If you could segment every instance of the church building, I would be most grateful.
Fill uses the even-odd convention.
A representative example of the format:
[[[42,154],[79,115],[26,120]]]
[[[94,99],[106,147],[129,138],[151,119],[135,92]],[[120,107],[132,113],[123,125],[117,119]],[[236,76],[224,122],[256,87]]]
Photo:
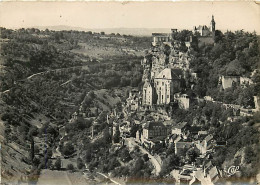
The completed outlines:
[[[213,38],[215,35],[215,27],[216,23],[215,22],[214,17],[212,14],[212,19],[210,25],[211,26],[201,25],[197,26],[199,27],[194,26],[193,31],[193,33],[197,33],[195,32],[200,33],[198,34],[202,37],[212,36]]]
[[[179,92],[181,88],[182,70],[180,69],[174,69],[166,68],[162,71],[161,71],[157,77],[155,77],[154,81],[155,89],[157,97],[157,105],[163,105],[168,104],[173,101],[173,96],[175,92]]]

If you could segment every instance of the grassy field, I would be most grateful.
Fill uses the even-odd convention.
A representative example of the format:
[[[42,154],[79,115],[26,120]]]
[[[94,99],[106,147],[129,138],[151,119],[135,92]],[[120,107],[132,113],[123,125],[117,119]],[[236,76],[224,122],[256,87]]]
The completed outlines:
[[[87,56],[92,57],[103,59],[104,57],[108,57],[122,55],[132,55],[143,56],[144,53],[140,51],[135,51],[130,48],[121,49],[123,48],[116,46],[101,46],[96,44],[96,45],[85,43],[79,43],[80,48],[75,49],[71,50],[72,52],[80,54],[83,54]]]

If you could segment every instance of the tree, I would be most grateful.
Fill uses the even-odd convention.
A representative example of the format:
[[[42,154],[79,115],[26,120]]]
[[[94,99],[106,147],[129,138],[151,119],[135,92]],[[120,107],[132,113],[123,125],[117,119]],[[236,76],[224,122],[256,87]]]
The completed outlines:
[[[198,151],[194,148],[192,148],[188,150],[187,153],[187,154],[189,158],[190,163],[191,162],[195,162],[197,157],[199,156],[199,155]]]
[[[114,143],[119,143],[120,141],[120,135],[119,126],[117,126],[116,129],[115,133],[113,137]]]
[[[84,166],[83,160],[81,158],[77,158],[77,167],[78,169],[82,169]]]
[[[162,174],[162,176],[167,174],[171,172],[172,170],[177,168],[178,167],[180,162],[179,157],[173,154],[170,155],[166,158],[163,160],[162,165],[162,169],[160,173],[161,176]]]
[[[250,163],[255,159],[256,155],[253,148],[251,147],[253,146],[247,146],[245,149],[245,159],[246,163]]]
[[[122,161],[124,162],[128,162],[131,158],[131,157],[128,150],[126,149],[128,148],[124,148],[122,151],[120,156]]]
[[[130,131],[130,136],[132,137],[136,137],[136,132],[138,131],[139,127],[138,125],[134,124],[132,124]]]
[[[73,154],[74,152],[74,148],[71,142],[69,142],[63,147],[63,151],[62,149],[64,155],[68,156]]]
[[[166,151],[166,155],[168,156],[174,154],[175,152],[175,148],[174,144],[171,144]]]
[[[143,159],[139,157],[135,162],[134,166],[134,170],[132,171],[138,172],[136,171],[141,171],[144,165],[144,160]]]
[[[148,154],[144,154],[143,157],[143,159],[145,162],[149,160]]]
[[[31,142],[31,148],[30,153],[31,161],[33,164],[34,154],[34,141],[33,137],[30,138]]]
[[[55,168],[55,169],[60,170],[61,168],[61,159],[59,157],[55,162],[54,164]]]
[[[67,165],[67,169],[71,171],[75,170],[74,169],[73,163],[72,165],[71,163]]]
[[[87,150],[86,151],[85,156],[85,160],[88,164],[90,162],[92,158],[91,153],[91,149],[90,151],[91,147],[90,149],[90,144],[86,145],[89,146]]]
[[[30,136],[36,136],[38,134],[38,130],[37,127],[31,127],[28,134]]]
[[[111,143],[112,139],[111,140],[111,136],[109,132],[109,127],[106,127],[103,131],[103,140],[106,144]]]

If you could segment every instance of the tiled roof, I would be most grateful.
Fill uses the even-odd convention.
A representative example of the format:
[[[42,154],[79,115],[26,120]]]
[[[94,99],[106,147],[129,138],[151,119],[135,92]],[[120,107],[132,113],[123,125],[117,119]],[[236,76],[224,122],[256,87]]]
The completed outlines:
[[[171,128],[175,129],[174,128],[180,129],[184,128],[187,124],[187,122],[181,122],[176,125]]]
[[[177,142],[176,144],[176,148],[181,148],[190,147],[192,144],[192,142]]]
[[[148,88],[146,87],[151,86],[150,82],[149,81],[145,81],[143,88]]]
[[[152,129],[163,128],[167,128],[162,124],[164,123],[158,122],[150,122],[146,123],[144,127],[146,129],[150,129],[148,130]]]
[[[158,74],[156,78],[157,79],[170,79],[168,80],[176,79],[180,79],[183,74],[182,70],[180,69],[174,69],[166,68]]]

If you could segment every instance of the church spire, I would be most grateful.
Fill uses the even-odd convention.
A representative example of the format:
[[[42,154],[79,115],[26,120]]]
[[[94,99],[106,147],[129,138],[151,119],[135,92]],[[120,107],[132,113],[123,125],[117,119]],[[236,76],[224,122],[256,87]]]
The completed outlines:
[[[213,37],[215,36],[215,26],[216,24],[214,19],[214,15],[212,15],[211,25],[211,29]]]

